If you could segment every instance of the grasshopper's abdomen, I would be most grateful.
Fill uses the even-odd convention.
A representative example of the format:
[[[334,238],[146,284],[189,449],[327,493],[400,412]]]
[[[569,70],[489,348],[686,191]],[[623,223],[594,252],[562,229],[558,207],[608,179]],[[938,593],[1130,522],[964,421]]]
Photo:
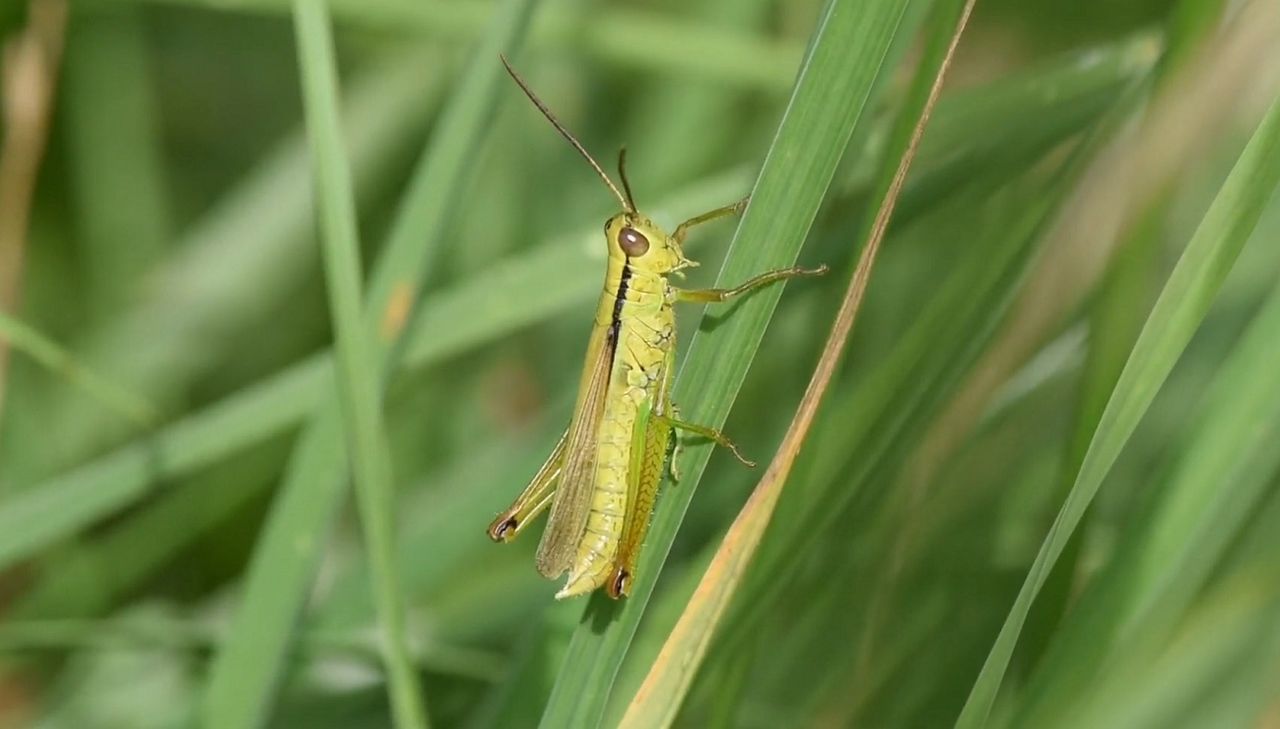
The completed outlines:
[[[607,399],[597,435],[596,473],[589,515],[566,585],[556,596],[565,597],[588,593],[605,584],[613,573],[627,513],[637,505],[628,503],[628,477],[632,464],[638,410],[659,399],[658,389],[663,383],[663,369],[674,340],[674,314],[668,300],[665,280],[661,276],[637,274],[624,278],[618,292],[605,291],[598,314],[603,315],[607,307],[611,326],[615,326],[616,346]]]

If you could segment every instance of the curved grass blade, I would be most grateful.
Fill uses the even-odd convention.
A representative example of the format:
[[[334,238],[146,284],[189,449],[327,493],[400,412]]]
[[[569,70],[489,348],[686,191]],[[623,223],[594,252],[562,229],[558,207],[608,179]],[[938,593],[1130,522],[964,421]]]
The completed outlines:
[[[26,355],[53,373],[65,380],[136,426],[146,426],[155,419],[156,413],[144,398],[121,386],[81,362],[71,353],[35,329],[0,310],[0,347],[10,347]]]
[[[1142,331],[1102,415],[1073,486],[1041,548],[961,712],[956,725],[962,729],[975,729],[985,724],[1023,624],[1035,598],[1097,490],[1205,314],[1223,280],[1280,180],[1280,100],[1274,103],[1237,162],[1172,273]]]
[[[812,378],[778,451],[758,485],[728,531],[699,584],[622,719],[621,726],[633,729],[671,726],[729,602],[736,593],[747,564],[751,561],[841,358],[865,294],[876,255],[954,53],[975,1],[940,3],[931,24],[931,37],[888,151],[882,182],[877,186],[876,211],[870,229],[855,240],[862,252]]]
[[[893,0],[865,2],[834,0],[821,17],[794,91],[718,280],[722,283],[743,280],[753,272],[792,264],[827,190],[840,157],[864,109],[908,4]],[[602,596],[594,597],[573,636],[541,722],[543,727],[594,726],[600,722],[614,679],[652,592],[678,527],[710,455],[710,448],[698,445],[685,450],[680,489],[667,490],[656,509],[633,592],[624,603],[612,603]],[[736,305],[732,316],[695,335],[676,385],[676,401],[684,403],[688,420],[716,427],[722,426],[781,292],[770,288]]]

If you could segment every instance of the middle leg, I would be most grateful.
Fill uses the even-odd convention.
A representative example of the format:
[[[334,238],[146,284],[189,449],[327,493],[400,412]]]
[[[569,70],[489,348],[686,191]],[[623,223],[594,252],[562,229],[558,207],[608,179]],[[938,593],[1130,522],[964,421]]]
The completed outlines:
[[[760,274],[735,287],[729,288],[695,289],[676,289],[676,300],[685,302],[718,303],[769,284],[794,277],[823,275],[829,271],[825,264],[813,269],[794,267],[770,271]]]

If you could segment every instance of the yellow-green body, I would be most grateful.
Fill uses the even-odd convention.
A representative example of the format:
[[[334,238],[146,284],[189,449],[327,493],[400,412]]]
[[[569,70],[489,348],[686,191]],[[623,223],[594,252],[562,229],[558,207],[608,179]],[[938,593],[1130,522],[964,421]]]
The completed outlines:
[[[717,302],[792,276],[822,274],[826,269],[784,269],[763,273],[732,289],[682,290],[671,285],[669,276],[695,264],[685,257],[681,246],[688,230],[696,225],[743,211],[746,199],[685,221],[669,235],[637,211],[625,174],[625,155],[619,155],[619,170],[625,194],[507,64],[508,71],[542,113],[583,156],[625,208],[607,221],[604,230],[608,254],[605,282],[595,315],[572,421],[549,457],[516,501],[489,526],[489,537],[498,542],[511,542],[528,523],[549,507],[550,515],[536,554],[538,572],[551,579],[569,572],[557,599],[588,593],[603,586],[615,600],[628,594],[649,524],[675,429],[691,432],[731,449],[740,460],[752,466],[717,429],[680,421],[669,398],[676,340],[673,304],[679,301]]]
[[[604,231],[610,246],[605,281],[595,315],[573,420],[554,452],[515,504],[490,526],[490,535],[497,541],[509,541],[538,512],[551,505],[551,517],[539,547],[537,563],[541,574],[553,578],[568,571],[567,583],[556,596],[562,598],[587,593],[605,585],[615,598],[627,591],[660,484],[671,434],[668,397],[676,337],[673,304],[677,295],[666,276],[691,265],[676,240],[636,213],[622,213],[609,220]],[[645,242],[643,253],[630,256],[619,241],[625,233]]]

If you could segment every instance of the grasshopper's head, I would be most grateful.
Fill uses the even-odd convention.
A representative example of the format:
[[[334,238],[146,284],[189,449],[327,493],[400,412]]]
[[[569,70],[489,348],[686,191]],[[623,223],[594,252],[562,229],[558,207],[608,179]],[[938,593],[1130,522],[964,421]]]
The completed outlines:
[[[609,257],[622,257],[633,270],[665,275],[695,265],[685,257],[679,243],[648,218],[638,213],[627,211],[613,216],[606,222],[604,230]]]

